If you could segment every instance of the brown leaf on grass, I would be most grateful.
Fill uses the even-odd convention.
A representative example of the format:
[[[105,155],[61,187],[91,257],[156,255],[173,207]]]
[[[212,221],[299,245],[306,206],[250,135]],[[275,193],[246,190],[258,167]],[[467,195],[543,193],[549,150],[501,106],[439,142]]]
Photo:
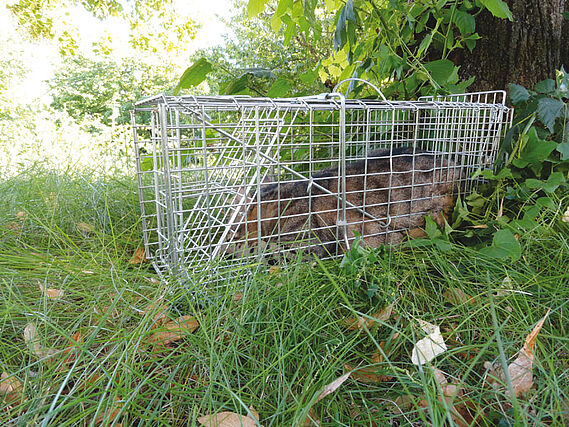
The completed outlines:
[[[349,372],[338,378],[329,384],[325,386],[320,394],[317,399],[316,402],[318,402],[336,390],[350,377],[351,373],[352,372]]]
[[[20,404],[25,398],[23,395],[23,385],[16,377],[12,376],[5,372],[2,372],[0,379],[0,395],[3,395],[5,403],[16,406]]]
[[[21,223],[14,221],[10,221],[12,222],[8,222],[5,226],[7,229],[13,231],[17,231],[21,230],[22,226]]]
[[[129,262],[131,264],[140,264],[146,261],[146,257],[145,250],[143,246],[139,246],[133,255]]]
[[[371,357],[371,361],[374,363],[381,363],[383,360],[383,352],[386,342],[383,341],[379,343],[379,345],[380,349],[375,350]],[[399,334],[400,333],[395,333],[391,338],[392,341],[398,338]]]
[[[356,368],[346,363],[344,366],[346,370],[351,371],[351,377],[356,380],[363,383],[368,384],[376,384],[392,380],[393,378],[392,376],[384,375],[376,373],[378,371],[377,367],[371,366],[360,368]]]
[[[163,299],[163,296],[159,296],[157,299],[151,302],[145,307],[137,312],[142,315],[149,314],[153,314],[153,318],[154,322],[158,325],[167,321],[168,320],[167,316],[169,308],[169,305],[162,303]]]
[[[149,341],[154,345],[161,345],[165,346],[171,343],[182,339],[185,334],[195,331],[199,325],[199,323],[194,316],[186,315],[174,320],[163,323],[159,328],[155,329],[155,332],[150,336]]]
[[[308,427],[317,426],[321,423],[317,416],[315,410],[314,412],[314,408],[311,407],[306,417],[302,421],[298,422],[297,426],[304,427]]]
[[[71,337],[70,341],[67,348],[66,347],[63,353],[68,356],[64,361],[66,363],[74,363],[76,356],[77,345],[83,342],[83,335],[79,332],[75,332]]]
[[[36,328],[35,323],[31,322],[26,325],[24,332],[24,340],[30,351],[37,357],[41,359],[44,358],[51,358],[57,351],[53,349],[42,348],[39,335]]]
[[[436,368],[435,367],[434,374],[436,379],[441,388],[442,394],[438,396],[438,400],[442,402],[445,401],[450,410],[451,416],[454,422],[460,427],[472,426],[474,419],[468,407],[462,400],[463,392],[459,384],[453,383],[449,383],[444,372]]]
[[[95,229],[93,225],[84,222],[80,222],[76,224],[77,229],[81,232],[84,233],[91,233],[95,231]]]
[[[99,415],[95,420],[94,424],[98,426],[101,425],[107,425],[120,426],[123,424],[114,422],[122,409],[123,403],[119,397],[115,395],[114,403],[112,407],[106,409],[104,413]]]
[[[44,287],[42,283],[38,280],[38,284],[41,292],[47,296],[47,298],[58,299],[62,298],[64,295],[64,290],[58,289],[48,288]]]
[[[257,423],[253,419],[248,416],[244,416],[233,412],[228,411],[224,411],[216,414],[206,415],[201,417],[197,420],[202,426],[209,427],[256,427]]]
[[[239,292],[237,292],[233,297],[233,301],[235,302],[239,302],[242,298],[243,297],[243,293]]]
[[[351,330],[362,329],[365,327],[370,328],[376,323],[385,322],[390,318],[393,312],[394,302],[380,311],[373,315],[367,316],[360,316],[357,318],[345,318],[340,321],[347,329]]]
[[[274,275],[280,273],[280,267],[276,266],[271,266],[269,269],[269,273],[270,275]]]
[[[76,389],[77,391],[81,391],[86,389],[91,385],[96,384],[97,381],[101,378],[102,378],[102,375],[97,373],[93,373],[89,375],[82,381],[80,381],[76,382]]]
[[[443,293],[443,297],[450,303],[454,305],[460,305],[468,303],[474,303],[474,298],[458,288],[451,288]]]
[[[27,212],[23,211],[21,211],[17,213],[16,216],[18,220],[23,221],[27,218],[28,215]]]
[[[508,375],[510,379],[513,391],[516,397],[518,397],[528,392],[533,385],[533,364],[535,340],[550,312],[549,309],[544,317],[538,322],[530,333],[526,337],[522,349],[520,350],[516,359],[508,365]],[[489,362],[485,362],[484,366],[488,369],[489,373],[488,382],[494,386],[499,387],[507,382],[505,374],[501,365],[493,365]],[[510,396],[510,390],[506,390],[505,395]]]
[[[258,421],[260,419],[258,411],[251,405],[249,408],[249,410],[254,419]]]

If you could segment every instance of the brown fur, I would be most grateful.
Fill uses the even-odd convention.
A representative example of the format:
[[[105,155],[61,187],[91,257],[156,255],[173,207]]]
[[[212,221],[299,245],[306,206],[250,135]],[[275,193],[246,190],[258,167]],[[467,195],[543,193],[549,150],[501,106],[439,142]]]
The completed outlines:
[[[368,159],[349,162],[346,166],[346,182],[347,200],[355,206],[362,208],[365,200],[365,211],[382,222],[366,217],[348,205],[346,213],[348,238],[354,238],[356,232],[360,234],[365,245],[375,247],[385,243],[399,243],[407,233],[411,238],[425,235],[420,228],[424,226],[426,214],[430,214],[439,225],[444,224],[444,215],[449,213],[454,204],[453,193],[456,176],[455,164],[449,161],[442,155],[435,156],[424,152],[405,148],[393,150],[390,167],[389,150],[379,150],[369,153]],[[309,180],[300,180],[295,182],[262,184],[260,210],[261,239],[264,244],[279,241],[282,246],[295,248],[313,245],[310,251],[319,256],[336,253],[338,242],[341,250],[345,250],[342,227],[338,225],[341,204],[338,199],[313,186],[309,189]],[[244,251],[244,245],[255,246],[258,242],[258,210],[256,194],[250,203],[245,220],[237,227],[233,241],[243,241],[229,245],[227,253]],[[338,193],[338,168],[329,168],[316,172],[313,176],[314,182],[334,193]],[[389,226],[385,227],[388,217],[392,217]],[[280,230],[280,241],[276,236]]]

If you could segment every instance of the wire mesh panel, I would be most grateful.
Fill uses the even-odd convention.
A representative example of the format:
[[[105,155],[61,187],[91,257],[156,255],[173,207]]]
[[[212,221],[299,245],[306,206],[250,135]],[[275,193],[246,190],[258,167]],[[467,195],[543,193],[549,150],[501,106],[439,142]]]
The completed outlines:
[[[412,102],[365,100],[346,100],[338,94],[286,99],[235,97],[158,96],[138,102],[132,113],[139,189],[146,251],[159,271],[191,279],[194,272],[207,271],[213,280],[265,257],[280,259],[304,253],[328,259],[339,256],[359,237],[365,245],[374,247],[421,235],[427,214],[442,225],[457,195],[470,193],[474,184],[471,175],[479,168],[491,168],[497,156],[499,139],[506,124],[511,121],[511,110],[504,106],[504,91],[438,97],[426,97]]]

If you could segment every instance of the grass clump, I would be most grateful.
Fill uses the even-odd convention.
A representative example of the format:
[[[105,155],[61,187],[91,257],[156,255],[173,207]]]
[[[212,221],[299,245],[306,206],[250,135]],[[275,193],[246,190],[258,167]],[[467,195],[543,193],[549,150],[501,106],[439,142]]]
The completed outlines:
[[[257,419],[260,425],[423,425],[462,424],[494,425],[541,424],[564,425],[569,414],[569,344],[567,324],[569,246],[565,224],[538,219],[535,226],[518,236],[522,255],[518,260],[496,258],[457,242],[447,246],[425,244],[392,250],[354,251],[341,263],[313,260],[277,269],[266,267],[253,276],[239,275],[203,293],[190,292],[186,287],[162,282],[147,263],[129,263],[140,241],[135,184],[129,177],[94,181],[86,177],[34,169],[0,184],[5,203],[0,206],[0,369],[13,388],[1,396],[0,423],[22,425],[194,425],[204,415],[230,411]],[[487,362],[500,366],[519,351],[527,335],[548,310],[552,310],[536,342],[532,390],[516,398],[505,387],[491,387]],[[439,326],[448,349],[429,364],[418,367],[411,363],[412,348],[424,335],[418,325],[419,319]],[[434,369],[444,372],[449,382],[459,384],[460,393],[445,399]],[[337,390],[319,401],[323,387],[351,370],[352,374]],[[196,319],[198,328],[168,328],[179,319]],[[24,331],[31,322],[38,329],[33,339],[25,338]],[[61,297],[49,298],[46,288],[64,291]],[[174,339],[165,346],[159,340],[167,336]]]

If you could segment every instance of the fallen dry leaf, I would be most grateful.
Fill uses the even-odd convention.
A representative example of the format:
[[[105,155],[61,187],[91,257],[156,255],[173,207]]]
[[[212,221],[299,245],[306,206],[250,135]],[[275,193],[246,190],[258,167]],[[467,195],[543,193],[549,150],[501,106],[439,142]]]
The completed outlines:
[[[360,316],[357,318],[345,318],[341,320],[341,323],[350,330],[363,329],[364,327],[371,328],[375,323],[386,322],[391,317],[395,303],[392,303],[380,311],[373,315],[367,316]]]
[[[249,408],[249,410],[251,413],[254,419],[258,421],[260,419],[258,411],[251,405]]]
[[[371,357],[372,362],[375,363],[381,363],[383,360],[383,352],[386,342],[381,341],[379,344],[380,349],[375,350]],[[399,334],[400,333],[395,333],[391,338],[391,340],[394,340],[398,338]]]
[[[269,269],[269,274],[272,275],[278,274],[280,271],[280,267],[276,266],[271,266]]]
[[[479,224],[471,226],[467,227],[469,228],[478,229],[487,229],[488,227],[488,225],[484,224]]]
[[[549,309],[544,317],[538,322],[530,333],[526,337],[522,349],[520,350],[516,359],[508,365],[508,373],[515,396],[518,397],[528,392],[533,385],[533,364],[535,340],[550,312]],[[506,383],[506,376],[501,365],[494,366],[489,362],[485,362],[484,366],[488,369],[490,377],[487,381],[496,387],[500,387]],[[510,396],[510,390],[506,390],[505,395]]]
[[[418,319],[419,323],[424,332],[428,334],[427,336],[416,343],[412,351],[411,360],[414,365],[422,365],[434,359],[434,358],[448,349],[441,334],[440,327]]]
[[[320,421],[317,416],[315,410],[314,412],[314,408],[311,407],[307,415],[304,419],[296,424],[301,427],[309,427],[318,426],[320,425]]]
[[[182,339],[185,333],[190,333],[196,330],[199,325],[199,323],[194,316],[186,315],[174,320],[164,323],[150,336],[149,340],[152,344],[156,345],[160,344],[164,346],[176,341]]]
[[[140,247],[139,246],[128,263],[133,264],[140,264],[146,261],[146,257],[145,250],[143,246]]]
[[[55,354],[57,350],[51,349],[46,349],[42,348],[39,335],[37,332],[37,328],[33,322],[29,322],[26,326],[24,330],[24,340],[29,349],[36,357],[41,358],[49,358]]]
[[[16,216],[18,220],[23,221],[27,218],[28,215],[27,212],[23,211],[21,211],[17,213]]]
[[[39,289],[40,287],[40,292],[44,293],[48,298],[59,299],[63,297],[64,295],[64,290],[48,288],[44,287],[42,283],[38,280]]]
[[[438,400],[442,402],[445,401],[450,410],[451,416],[454,422],[460,427],[467,427],[473,425],[474,419],[467,405],[460,398],[463,394],[463,392],[459,385],[454,383],[449,383],[444,372],[436,368],[434,370],[434,375],[441,388],[442,394],[438,396]]]
[[[143,309],[137,312],[142,315],[149,314],[153,314],[153,319],[156,325],[166,322],[168,320],[167,316],[169,308],[169,304],[162,303],[163,299],[163,294],[151,302]]]
[[[90,233],[95,231],[95,227],[90,224],[84,222],[80,222],[76,224],[77,229],[83,233]]]
[[[394,378],[392,376],[377,374],[378,368],[373,366],[368,366],[361,368],[355,368],[349,364],[345,364],[344,367],[346,370],[351,371],[351,377],[356,380],[363,383],[370,384],[375,384],[384,382],[392,380]]]
[[[123,405],[123,403],[119,397],[115,396],[114,403],[113,407],[107,409],[104,413],[99,415],[95,420],[95,425],[108,425],[119,426],[123,424],[114,422],[121,410]]]
[[[76,355],[74,351],[75,350],[77,349],[77,344],[79,344],[83,342],[83,335],[79,332],[75,332],[71,337],[68,347],[64,350],[64,354],[68,355],[64,361],[66,363],[72,363],[75,361]]]
[[[569,207],[568,205],[567,209],[562,216],[561,219],[562,222],[569,223]]]
[[[317,399],[316,402],[318,402],[328,395],[332,393],[336,390],[350,377],[351,373],[352,372],[349,372],[338,378],[329,384],[325,386],[320,394]]]
[[[13,231],[17,231],[21,230],[22,226],[20,223],[13,221],[9,222],[4,226],[9,230]]]
[[[13,376],[10,376],[7,372],[2,372],[0,379],[0,395],[4,395],[4,399],[7,404],[16,406],[20,404],[24,398],[23,393],[23,388],[22,384],[18,379]]]
[[[233,412],[228,411],[224,411],[216,414],[206,415],[201,417],[197,420],[202,426],[209,427],[256,427],[257,423],[253,419],[248,416],[244,416]]]
[[[233,297],[233,301],[236,302],[240,301],[242,299],[243,295],[241,292],[237,292]]]
[[[474,303],[474,298],[458,288],[451,288],[443,293],[443,297],[449,302],[454,305],[460,305],[468,303]]]

